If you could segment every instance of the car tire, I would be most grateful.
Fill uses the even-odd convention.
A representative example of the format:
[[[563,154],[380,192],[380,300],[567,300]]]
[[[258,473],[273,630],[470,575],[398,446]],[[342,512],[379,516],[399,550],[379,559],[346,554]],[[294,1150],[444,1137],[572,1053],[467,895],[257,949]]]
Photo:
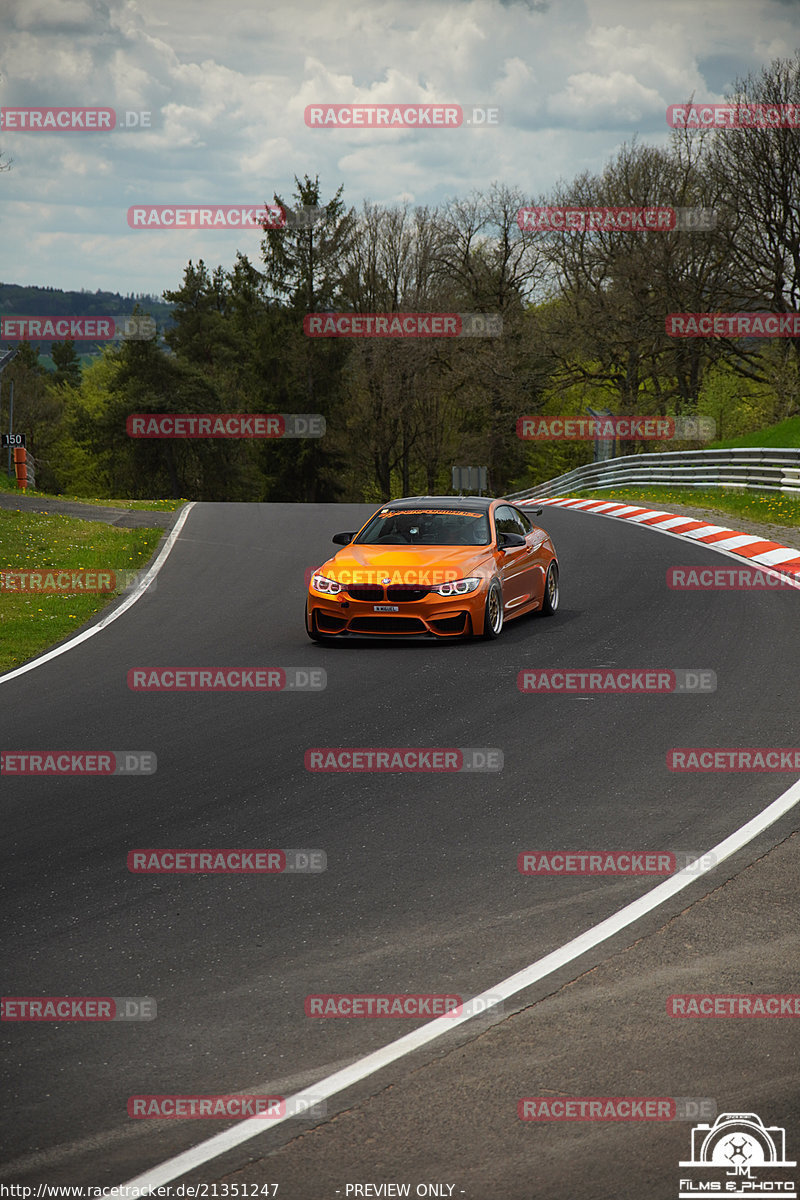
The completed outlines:
[[[557,611],[559,602],[559,572],[556,562],[552,561],[547,571],[544,584],[542,604],[540,612],[545,616],[551,615]]]
[[[502,631],[504,618],[502,590],[498,581],[493,579],[487,593],[484,616],[483,637],[486,641],[496,639]]]

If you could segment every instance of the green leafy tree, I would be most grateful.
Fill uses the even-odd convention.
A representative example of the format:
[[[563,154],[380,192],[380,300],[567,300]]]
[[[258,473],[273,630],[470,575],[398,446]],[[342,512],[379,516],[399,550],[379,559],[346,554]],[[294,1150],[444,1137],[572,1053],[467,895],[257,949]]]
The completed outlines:
[[[75,351],[73,340],[67,340],[62,343],[53,343],[51,349],[51,356],[56,367],[53,383],[58,387],[68,384],[75,386],[80,385],[81,373],[80,359]]]
[[[27,451],[36,461],[36,487],[47,490],[53,483],[51,446],[57,434],[62,412],[62,400],[48,381],[48,373],[40,362],[38,349],[27,342],[22,342],[16,355],[0,376],[6,415],[10,408],[11,388],[13,384],[14,416],[14,432],[26,433]]]
[[[128,436],[126,418],[134,413],[210,413],[226,411],[215,388],[199,369],[161,351],[153,341],[130,341],[116,351],[107,351],[100,365],[89,370],[82,388],[68,390],[64,451],[73,468],[101,482],[106,494],[144,498],[167,496],[214,500],[242,500],[259,498],[259,481],[240,442],[226,439],[196,438],[151,439]]]
[[[357,230],[355,212],[344,207],[341,186],[331,199],[323,204],[319,179],[306,175],[302,181],[295,177],[295,209],[275,193],[273,201],[291,215],[286,229],[270,229],[264,221],[265,237],[261,246],[266,287],[285,314],[284,323],[279,327],[283,340],[283,354],[286,365],[285,392],[288,411],[322,414],[331,431],[341,427],[341,405],[342,371],[351,350],[344,339],[316,339],[305,334],[303,320],[308,314],[346,308],[341,286],[347,254]],[[341,479],[346,457],[332,448],[326,437],[276,445],[269,459],[276,469],[272,483],[273,494],[308,501],[335,500],[342,494]]]

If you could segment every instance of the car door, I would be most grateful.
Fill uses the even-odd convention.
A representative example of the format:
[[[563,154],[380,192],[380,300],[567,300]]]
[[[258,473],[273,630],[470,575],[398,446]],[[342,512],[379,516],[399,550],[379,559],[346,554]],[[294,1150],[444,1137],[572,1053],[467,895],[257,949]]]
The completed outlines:
[[[546,531],[534,525],[524,511],[510,505],[520,522],[530,550],[529,569],[527,575],[530,594],[537,599],[541,606],[544,590],[544,583],[550,559],[550,552],[544,547],[548,537]]]
[[[503,587],[504,609],[511,610],[529,601],[533,593],[534,581],[532,572],[535,562],[528,539],[530,535],[524,527],[517,511],[511,505],[499,505],[495,510],[494,518],[498,537],[503,533],[511,533],[526,536],[526,545],[498,550],[499,570]]]

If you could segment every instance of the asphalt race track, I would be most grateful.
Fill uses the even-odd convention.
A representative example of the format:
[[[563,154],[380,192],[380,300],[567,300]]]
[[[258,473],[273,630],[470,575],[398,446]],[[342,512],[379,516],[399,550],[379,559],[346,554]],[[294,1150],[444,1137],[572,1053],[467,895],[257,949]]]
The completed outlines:
[[[119,1185],[234,1124],[222,1121],[135,1121],[126,1116],[127,1097],[145,1094],[291,1094],[423,1024],[407,1020],[315,1020],[304,1015],[305,996],[322,993],[479,993],[567,942],[654,887],[658,878],[522,876],[516,858],[523,850],[709,850],[796,782],[788,773],[677,774],[666,769],[671,746],[788,747],[799,744],[800,596],[795,592],[679,592],[665,586],[670,565],[730,565],[711,550],[621,522],[553,508],[537,519],[554,537],[561,563],[561,608],[553,618],[526,617],[507,625],[498,642],[312,644],[303,630],[304,572],[329,557],[333,532],[356,527],[370,514],[369,506],[197,504],[151,591],[97,637],[0,687],[3,750],[152,750],[159,761],[155,775],[99,779],[2,777],[2,993],[7,996],[153,996],[158,1019],[135,1023],[3,1023],[2,1077],[6,1113],[0,1182]],[[717,672],[717,691],[699,695],[527,696],[516,688],[519,670],[534,667],[703,668]],[[154,847],[321,848],[328,870],[296,875],[135,875],[126,868],[128,850]],[[307,748],[336,747],[499,747],[503,771],[471,774],[310,773],[303,764]],[[126,672],[135,667],[323,667],[328,681],[323,692],[155,694],[128,690]],[[507,1002],[495,1025],[635,942],[732,877],[730,862],[696,881],[652,915]],[[469,1061],[477,1019],[328,1101],[328,1118],[425,1066],[456,1045]],[[224,1154],[184,1179],[215,1180],[291,1142],[310,1123],[294,1118]],[[679,1096],[714,1096],[714,1083],[688,1054],[674,1063]],[[794,809],[735,857],[739,871],[798,827]],[[286,1199],[336,1194],[299,1185],[277,1157],[272,1173]],[[617,1058],[615,1095],[654,1095],[647,1077],[621,1079]],[[797,1052],[796,1022],[783,1022],[787,1055]],[[495,1097],[514,1124],[518,1094]],[[371,1148],[375,1179],[382,1179],[380,1137]],[[460,1191],[459,1161],[450,1162],[448,1176]],[[750,1022],[740,1022],[733,1036],[751,1037]],[[527,1094],[540,1094],[533,1072]],[[678,1195],[675,1177],[662,1194]]]

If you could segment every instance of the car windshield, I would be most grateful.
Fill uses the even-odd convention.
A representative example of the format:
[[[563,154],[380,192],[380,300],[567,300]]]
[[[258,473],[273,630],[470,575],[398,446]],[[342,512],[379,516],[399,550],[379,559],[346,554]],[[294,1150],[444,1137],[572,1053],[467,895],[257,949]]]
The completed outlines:
[[[384,509],[375,514],[355,540],[356,544],[435,545],[470,545],[477,546],[490,544],[489,527],[486,513],[440,509],[409,508],[405,509]]]

